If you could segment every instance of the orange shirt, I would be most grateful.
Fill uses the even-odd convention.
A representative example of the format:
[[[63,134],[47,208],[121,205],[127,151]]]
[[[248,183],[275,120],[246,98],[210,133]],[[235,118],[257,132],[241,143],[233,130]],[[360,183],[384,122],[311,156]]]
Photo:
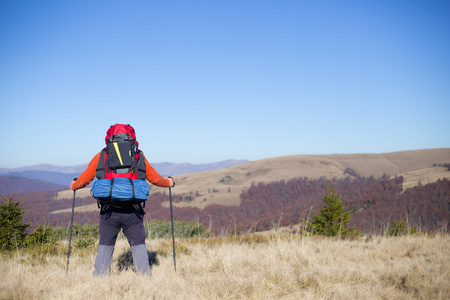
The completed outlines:
[[[99,152],[90,162],[86,170],[81,174],[73,185],[72,188],[75,190],[85,187],[87,185],[95,178],[97,165],[100,157],[101,152]],[[157,186],[162,187],[169,187],[170,183],[169,179],[165,179],[159,174],[156,171],[148,162],[144,155],[143,156],[145,160],[146,173],[146,177],[149,182]]]

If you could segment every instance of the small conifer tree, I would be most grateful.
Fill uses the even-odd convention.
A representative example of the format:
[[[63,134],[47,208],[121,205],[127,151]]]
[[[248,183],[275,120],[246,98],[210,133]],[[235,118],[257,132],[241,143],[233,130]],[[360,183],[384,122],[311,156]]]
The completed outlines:
[[[401,219],[397,222],[392,220],[389,224],[389,226],[388,230],[384,231],[384,235],[387,236],[401,236],[406,235],[413,234],[417,232],[417,228],[408,226],[407,222],[403,219]]]
[[[31,225],[29,223],[25,223],[22,221],[25,210],[22,206],[21,202],[14,200],[14,195],[10,197],[7,188],[7,192],[6,196],[1,194],[0,205],[0,250],[9,250],[16,249],[21,247],[25,245],[26,234],[25,230]]]
[[[312,234],[328,236],[349,236],[358,235],[359,231],[353,227],[347,228],[346,227],[350,220],[352,211],[344,212],[344,204],[342,198],[342,196],[334,192],[334,185],[331,183],[326,193],[325,191],[322,198],[325,203],[325,206],[321,208],[317,214],[313,213],[311,222],[306,221],[306,230]]]
[[[55,245],[57,244],[56,237],[53,228],[46,225],[42,222],[34,231],[33,233],[27,235],[26,240],[27,247],[28,246],[33,246],[47,244],[49,243]]]

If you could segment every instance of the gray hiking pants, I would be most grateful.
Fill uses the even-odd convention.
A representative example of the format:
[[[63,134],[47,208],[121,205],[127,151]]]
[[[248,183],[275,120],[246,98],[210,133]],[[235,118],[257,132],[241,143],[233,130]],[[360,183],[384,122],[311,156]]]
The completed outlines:
[[[99,276],[103,277],[108,275],[110,270],[114,248],[114,246],[99,245],[98,252],[95,260],[93,276]],[[134,269],[139,272],[146,275],[151,275],[151,268],[149,263],[147,250],[145,244],[140,245],[131,246],[132,254]]]
[[[110,210],[106,212],[101,209],[99,225],[100,233],[100,238],[98,252],[95,260],[93,276],[106,276],[110,270],[114,248],[118,233],[122,230],[128,241],[131,248],[133,261],[134,269],[139,272],[147,275],[151,275],[151,269],[148,258],[148,255],[145,243],[145,230],[143,224],[142,214],[132,210],[119,212]]]

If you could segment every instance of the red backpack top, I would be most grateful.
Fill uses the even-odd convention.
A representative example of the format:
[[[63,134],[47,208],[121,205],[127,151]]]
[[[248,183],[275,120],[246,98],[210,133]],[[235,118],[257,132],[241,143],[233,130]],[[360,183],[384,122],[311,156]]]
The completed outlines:
[[[139,145],[137,141],[136,142],[136,137],[134,128],[128,124],[114,124],[116,125],[111,125],[107,132],[107,134],[105,138],[105,142],[108,146],[108,142],[112,142],[116,139],[120,137],[124,139],[133,140],[137,146]]]
[[[128,124],[115,124],[110,127],[105,138],[106,148],[103,149],[99,159],[96,171],[96,177],[99,179],[125,178],[134,179],[145,179],[145,160],[142,155],[142,153],[138,148],[139,143],[137,142],[134,128]]]

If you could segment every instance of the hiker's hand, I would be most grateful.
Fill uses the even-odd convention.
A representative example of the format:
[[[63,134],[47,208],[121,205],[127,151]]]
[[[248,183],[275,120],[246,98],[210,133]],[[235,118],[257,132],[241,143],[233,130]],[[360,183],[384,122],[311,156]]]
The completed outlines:
[[[70,186],[70,190],[71,188],[74,192],[76,189],[74,187],[74,185],[76,181],[72,181]]]
[[[174,187],[175,186],[175,182],[173,178],[169,176],[168,178],[169,182],[170,182],[169,187]]]

